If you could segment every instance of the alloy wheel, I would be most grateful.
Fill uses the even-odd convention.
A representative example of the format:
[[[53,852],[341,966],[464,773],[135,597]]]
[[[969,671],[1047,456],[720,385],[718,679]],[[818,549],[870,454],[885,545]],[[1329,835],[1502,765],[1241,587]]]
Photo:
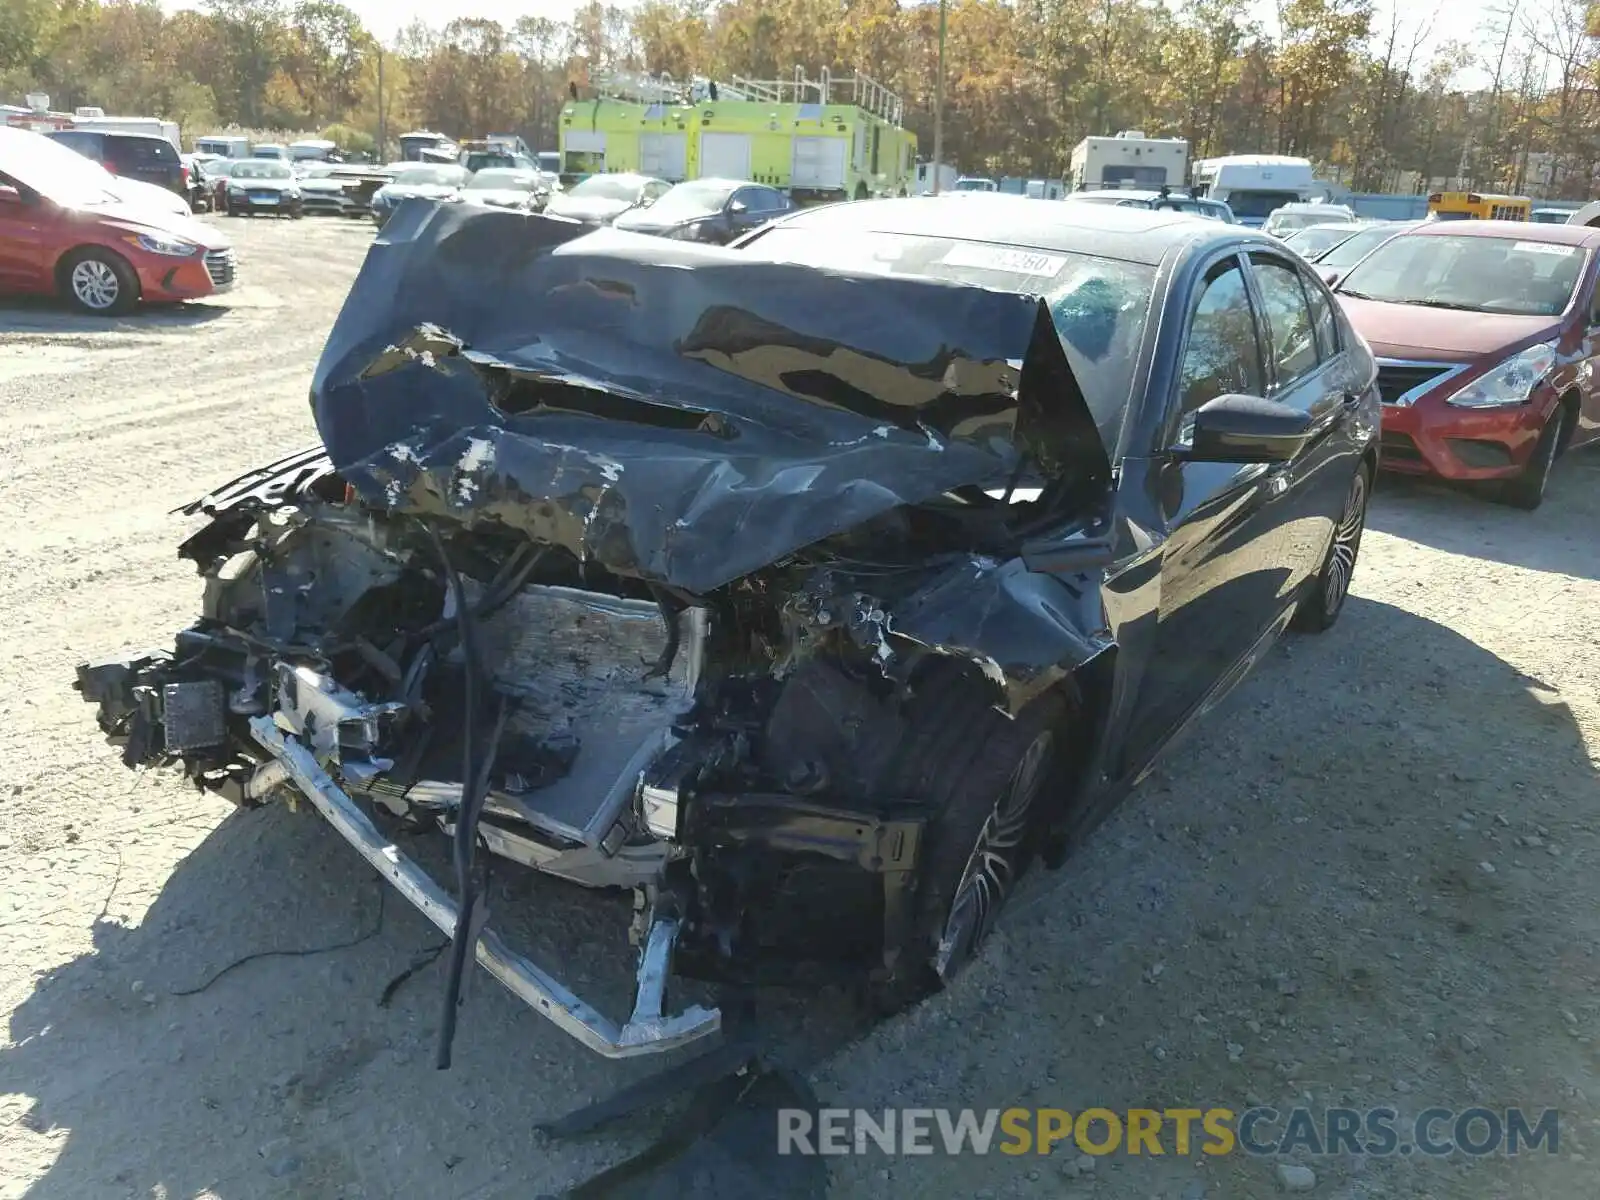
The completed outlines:
[[[957,886],[935,955],[933,967],[941,979],[948,980],[989,933],[1014,883],[1019,867],[1018,859],[1031,819],[1033,807],[1046,776],[1054,739],[1052,732],[1044,731],[1027,747],[981,830]]]
[[[1365,470],[1358,470],[1353,479],[1346,507],[1334,532],[1324,589],[1325,610],[1330,614],[1337,612],[1347,595],[1354,569],[1364,526],[1367,489],[1367,478]]]
[[[70,285],[76,298],[87,308],[97,311],[103,311],[115,306],[121,291],[121,284],[114,269],[102,260],[90,258],[77,263],[72,269],[70,276]]]

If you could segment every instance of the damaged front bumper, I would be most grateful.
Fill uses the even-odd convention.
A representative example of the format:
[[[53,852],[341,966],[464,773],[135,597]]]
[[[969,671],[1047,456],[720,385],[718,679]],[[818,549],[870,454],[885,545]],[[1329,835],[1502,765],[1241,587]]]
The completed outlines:
[[[619,1026],[530,960],[509,947],[497,933],[486,928],[477,935],[475,960],[528,1006],[593,1051],[607,1058],[623,1058],[663,1052],[716,1033],[722,1025],[718,1009],[693,1006],[676,1015],[664,1015],[665,986],[680,925],[679,920],[652,920],[638,962],[634,1008],[628,1022]],[[457,904],[433,879],[395,846],[331,777],[298,738],[283,733],[269,717],[255,717],[250,722],[251,733],[297,788],[333,826],[402,896],[447,935],[454,931],[459,915]]]

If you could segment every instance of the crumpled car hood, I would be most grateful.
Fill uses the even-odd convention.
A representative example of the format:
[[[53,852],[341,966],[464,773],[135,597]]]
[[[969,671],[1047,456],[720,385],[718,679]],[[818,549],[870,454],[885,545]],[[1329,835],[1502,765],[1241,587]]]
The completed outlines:
[[[1070,481],[1079,503],[1101,500],[1109,487],[1110,464],[1047,312],[1039,299],[930,280],[851,275],[762,260],[742,251],[582,229],[566,221],[463,205],[414,205],[401,209],[375,242],[328,339],[313,380],[312,407],[329,458],[366,502],[393,510],[511,526],[621,573],[700,592],[711,590],[900,505],[923,503],[962,485],[1004,487],[1026,460]]]

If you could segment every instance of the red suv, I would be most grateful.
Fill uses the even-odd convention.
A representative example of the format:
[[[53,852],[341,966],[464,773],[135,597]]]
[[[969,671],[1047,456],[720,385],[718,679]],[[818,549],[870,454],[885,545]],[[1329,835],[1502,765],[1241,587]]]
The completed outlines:
[[[149,204],[129,203],[107,189],[113,182],[103,169],[38,133],[0,126],[0,292],[58,295],[83,312],[100,315],[124,313],[140,301],[183,301],[229,290],[235,279],[235,255],[225,235],[194,219]]]

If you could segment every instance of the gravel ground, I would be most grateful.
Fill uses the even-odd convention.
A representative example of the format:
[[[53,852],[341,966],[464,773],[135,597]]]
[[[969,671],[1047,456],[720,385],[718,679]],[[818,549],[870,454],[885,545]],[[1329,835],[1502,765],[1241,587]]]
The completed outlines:
[[[1388,485],[1375,502],[1352,599],[1336,632],[1282,644],[1060,872],[1032,875],[983,960],[949,992],[875,1029],[841,996],[763,998],[783,1059],[808,1067],[824,1102],[845,1106],[1062,1107],[1395,1106],[1405,1117],[1430,1106],[1561,1109],[1560,1154],[1505,1158],[1299,1157],[1324,1197],[1573,1197],[1595,1195],[1600,1067],[1596,1046],[1600,662],[1592,627],[1600,602],[1600,454],[1562,465],[1545,508],[1530,516],[1426,487]],[[481,975],[472,983],[451,1073],[430,1067],[442,972],[433,965],[381,1007],[383,985],[438,939],[302,806],[238,814],[162,773],[126,773],[68,684],[78,660],[165,639],[193,615],[198,581],[173,553],[184,523],[168,511],[212,485],[314,438],[305,399],[316,354],[371,235],[359,222],[227,222],[240,248],[241,287],[218,302],[95,324],[43,304],[0,308],[0,510],[7,514],[0,605],[11,653],[0,663],[0,1000],[9,1021],[0,1053],[0,1197],[520,1197],[558,1190],[642,1143],[639,1131],[555,1144],[529,1128],[640,1073],[583,1052]],[[1116,1200],[1269,1197],[1297,1178],[1270,1159],[1163,1155],[834,1159],[835,1196],[1029,1196]],[[495,921],[613,1010],[625,1004],[624,911],[507,870],[494,895]],[[351,943],[346,949],[250,962],[188,996],[240,955]]]

